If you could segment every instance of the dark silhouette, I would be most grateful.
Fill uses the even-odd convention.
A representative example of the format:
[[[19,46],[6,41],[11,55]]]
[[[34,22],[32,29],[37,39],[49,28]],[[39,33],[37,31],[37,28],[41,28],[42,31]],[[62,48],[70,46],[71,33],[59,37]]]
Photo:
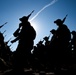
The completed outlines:
[[[43,39],[44,39],[45,43],[44,42],[45,46],[48,46],[50,42],[49,39],[50,36],[47,37],[46,35]]]
[[[76,50],[76,31],[73,31],[71,32],[72,36],[72,40],[71,41],[72,45],[72,49],[75,50]]]
[[[53,29],[49,32],[51,32],[53,36],[51,38],[50,43],[50,45],[52,41],[55,42],[53,41],[56,37],[56,31],[57,30]]]
[[[69,42],[71,40],[71,34],[70,34],[70,31],[69,28],[65,24],[63,24],[65,22],[63,21],[64,19],[62,20],[61,19],[57,19],[56,21],[53,22],[58,26],[57,30],[53,30],[55,33],[53,37],[54,38],[53,41],[52,41],[50,46],[52,46],[50,47],[52,49],[52,52],[53,52],[53,59],[52,59],[54,63],[56,63],[53,65],[58,66],[59,69],[59,65],[61,65],[62,63],[67,63],[65,60],[66,60],[66,52],[68,51],[66,50],[69,45]],[[55,59],[55,62],[54,62]],[[52,47],[52,48],[51,47]],[[56,65],[55,64],[56,64]]]
[[[54,74],[55,75],[63,75],[68,74],[66,75],[70,74],[74,75],[74,74],[76,70],[76,31],[73,30],[71,33],[69,29],[64,23],[66,19],[67,15],[62,19],[64,20],[58,19],[53,22],[59,27],[56,29],[54,29],[50,30],[50,33],[52,33],[52,36],[50,40],[49,39],[50,35],[48,36],[43,37],[43,40],[40,40],[36,45],[35,47],[34,45],[34,41],[36,37],[36,32],[32,25],[31,24],[28,20],[31,15],[34,11],[32,11],[28,16],[24,16],[21,18],[18,19],[22,22],[18,24],[20,25],[19,26],[18,28],[13,34],[15,38],[15,39],[11,41],[11,45],[12,44],[17,41],[18,41],[18,45],[16,50],[13,52],[10,51],[10,46],[12,45],[8,46],[8,42],[9,42],[11,38],[8,41],[4,42],[4,38],[3,34],[4,34],[6,30],[2,33],[0,33],[0,71],[2,68],[2,72],[4,70],[4,75],[12,75],[16,74],[19,75],[17,74],[26,75],[35,75],[36,71],[37,72],[41,75],[42,74],[47,75],[46,72],[48,73],[49,72],[53,72]],[[1,29],[6,23],[4,25],[0,26]],[[7,70],[10,69],[10,71],[5,71],[6,70]],[[32,68],[32,71],[29,69]],[[4,69],[5,67],[7,69]],[[26,70],[28,69],[29,71]],[[31,52],[32,50],[32,54]],[[73,74],[72,72],[73,70]],[[12,69],[14,70],[11,70]]]
[[[28,68],[31,63],[31,51],[33,48],[34,44],[34,40],[36,36],[36,32],[34,28],[33,28],[28,20],[32,13],[27,16],[24,16],[21,18],[18,19],[22,22],[19,24],[19,28],[15,31],[13,35],[16,37],[18,37],[12,41],[11,40],[12,43],[18,40],[19,42],[18,41],[18,46],[14,54],[14,70],[22,72],[20,71],[23,71],[24,67],[27,68]]]
[[[73,30],[71,33],[72,35],[71,43],[72,49],[72,58],[74,61],[75,63],[76,61],[76,31]]]
[[[7,47],[7,46],[4,41],[4,38],[3,33],[0,32],[0,70],[4,71],[5,70],[9,67],[8,62],[9,64],[9,53]],[[10,48],[8,49],[10,50]],[[10,51],[10,52],[11,52],[12,51]]]
[[[0,57],[3,58],[3,50],[5,49],[4,38],[3,34],[0,32]]]

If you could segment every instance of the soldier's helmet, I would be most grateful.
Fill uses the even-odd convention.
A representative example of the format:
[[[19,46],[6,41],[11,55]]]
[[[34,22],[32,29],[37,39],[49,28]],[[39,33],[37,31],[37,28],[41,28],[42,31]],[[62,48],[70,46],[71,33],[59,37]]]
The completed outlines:
[[[28,21],[29,18],[34,11],[34,9],[28,16],[24,16],[21,18],[18,19],[21,21]]]
[[[62,23],[64,22],[60,19],[58,19],[53,22],[55,23]]]
[[[28,21],[28,18],[30,17],[26,16],[22,16],[24,17],[18,19],[21,21]]]
[[[76,35],[76,31],[72,31],[71,34]]]
[[[50,32],[53,34],[56,32],[55,28],[54,30],[53,28]]]
[[[46,36],[42,39],[46,40],[50,39]]]

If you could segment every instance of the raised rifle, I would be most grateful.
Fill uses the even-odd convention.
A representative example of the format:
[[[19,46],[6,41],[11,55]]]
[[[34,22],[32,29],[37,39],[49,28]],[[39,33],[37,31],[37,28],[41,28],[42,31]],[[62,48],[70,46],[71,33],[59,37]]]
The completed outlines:
[[[29,18],[32,14],[34,11],[34,9],[27,17]]]
[[[63,18],[62,23],[64,23],[66,19],[66,18],[68,15],[68,14]]]
[[[0,26],[1,29],[5,24],[9,23],[7,22],[5,22],[4,24]]]
[[[2,33],[3,35],[6,31],[6,30]]]
[[[16,37],[17,37],[20,30],[21,25],[20,27],[19,25],[19,28],[12,34]],[[34,11],[34,10],[26,17],[29,18],[31,16]]]
[[[17,37],[20,30],[20,28],[19,28],[12,34],[16,37]]]

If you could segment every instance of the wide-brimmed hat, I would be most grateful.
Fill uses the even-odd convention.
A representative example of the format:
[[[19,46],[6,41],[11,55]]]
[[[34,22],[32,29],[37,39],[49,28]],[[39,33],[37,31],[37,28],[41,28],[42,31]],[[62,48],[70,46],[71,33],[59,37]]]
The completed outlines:
[[[60,19],[58,19],[53,22],[55,23],[62,23],[64,22]]]
[[[30,17],[26,16],[22,16],[24,17],[18,19],[21,21],[29,20],[27,19]]]
[[[54,29],[50,30],[51,33],[53,34],[57,31]]]
[[[46,36],[42,39],[46,40],[50,39]]]
[[[76,31],[72,31],[71,34],[76,34]]]

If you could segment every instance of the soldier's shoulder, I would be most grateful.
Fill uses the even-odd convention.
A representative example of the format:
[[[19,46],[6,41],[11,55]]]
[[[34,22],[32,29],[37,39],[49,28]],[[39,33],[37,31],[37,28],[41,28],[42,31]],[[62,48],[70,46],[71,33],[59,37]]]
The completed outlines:
[[[65,24],[63,24],[64,29],[65,28],[67,28],[69,27]]]

